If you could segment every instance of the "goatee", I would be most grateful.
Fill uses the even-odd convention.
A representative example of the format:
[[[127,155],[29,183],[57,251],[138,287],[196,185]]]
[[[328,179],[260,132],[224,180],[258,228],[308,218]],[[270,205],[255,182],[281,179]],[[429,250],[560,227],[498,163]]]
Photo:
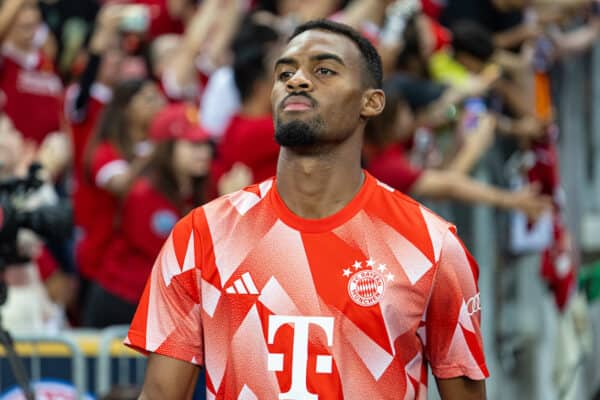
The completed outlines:
[[[286,123],[282,123],[278,120],[276,123],[275,139],[280,146],[287,147],[309,147],[317,145],[320,134],[324,127],[324,121],[320,118],[316,118],[308,122],[298,120],[294,120]]]

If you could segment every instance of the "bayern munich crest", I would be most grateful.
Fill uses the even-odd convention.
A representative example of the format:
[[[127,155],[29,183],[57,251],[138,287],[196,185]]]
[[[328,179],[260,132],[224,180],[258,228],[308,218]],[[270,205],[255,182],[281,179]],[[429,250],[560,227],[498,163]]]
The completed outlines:
[[[386,283],[394,280],[394,276],[387,268],[386,264],[377,264],[372,258],[363,262],[355,261],[351,268],[345,268],[343,271],[343,276],[349,278],[347,287],[348,293],[353,302],[364,307],[369,307],[378,304],[383,297],[386,287]]]

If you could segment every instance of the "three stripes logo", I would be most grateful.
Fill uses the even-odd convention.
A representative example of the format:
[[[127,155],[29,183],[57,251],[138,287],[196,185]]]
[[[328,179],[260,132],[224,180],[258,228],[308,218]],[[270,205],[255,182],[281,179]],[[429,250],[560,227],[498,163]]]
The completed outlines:
[[[255,285],[249,272],[245,272],[240,278],[234,281],[233,285],[226,288],[225,292],[229,294],[246,294],[255,295],[259,294],[259,292]]]

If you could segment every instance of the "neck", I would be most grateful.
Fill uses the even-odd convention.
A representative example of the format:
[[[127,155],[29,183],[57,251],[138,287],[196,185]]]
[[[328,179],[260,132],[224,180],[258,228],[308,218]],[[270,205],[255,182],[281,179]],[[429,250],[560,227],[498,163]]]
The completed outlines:
[[[320,219],[334,214],[342,209],[354,198],[361,188],[364,178],[360,163],[362,140],[362,132],[355,132],[348,140],[327,151],[297,151],[293,149],[282,147],[279,158],[277,172],[277,189],[283,201],[291,211],[302,218],[313,219]]]
[[[180,197],[184,199],[188,199],[192,194],[192,179],[190,176],[186,175],[179,174],[176,178],[178,184]]]
[[[25,54],[28,54],[34,51],[34,46],[30,43],[25,44],[17,41],[8,39],[7,42],[8,43],[15,49]]]

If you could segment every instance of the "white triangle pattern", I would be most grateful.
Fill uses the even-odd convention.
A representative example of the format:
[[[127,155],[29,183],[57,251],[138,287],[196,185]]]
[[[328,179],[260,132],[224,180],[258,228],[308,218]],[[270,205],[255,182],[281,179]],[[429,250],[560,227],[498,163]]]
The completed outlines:
[[[221,296],[221,291],[208,282],[201,278],[202,304],[203,310],[212,318],[213,316]]]
[[[349,319],[344,322],[343,327],[344,335],[352,345],[354,349],[376,381],[379,380],[385,371],[393,361],[394,357],[382,348],[367,335]]]
[[[238,396],[238,400],[258,400],[257,396],[253,393],[251,389],[249,389],[247,385],[244,385],[239,395]]]
[[[394,255],[398,263],[403,269],[410,282],[414,285],[433,265],[432,263],[417,247],[401,234],[382,221],[378,220],[373,221],[382,234],[382,238],[390,250]]]
[[[436,216],[432,212],[421,206],[420,208],[428,230],[434,252],[435,261],[439,260],[445,234],[448,225],[445,225],[443,220]]]
[[[169,286],[173,277],[181,273],[181,268],[178,261],[176,256],[173,241],[173,237],[171,233],[167,239],[161,252],[160,257],[161,268],[163,279],[166,285]]]
[[[185,256],[182,270],[181,271],[182,273],[192,269],[195,267],[195,259],[194,236],[194,232],[192,231],[189,238]]]

